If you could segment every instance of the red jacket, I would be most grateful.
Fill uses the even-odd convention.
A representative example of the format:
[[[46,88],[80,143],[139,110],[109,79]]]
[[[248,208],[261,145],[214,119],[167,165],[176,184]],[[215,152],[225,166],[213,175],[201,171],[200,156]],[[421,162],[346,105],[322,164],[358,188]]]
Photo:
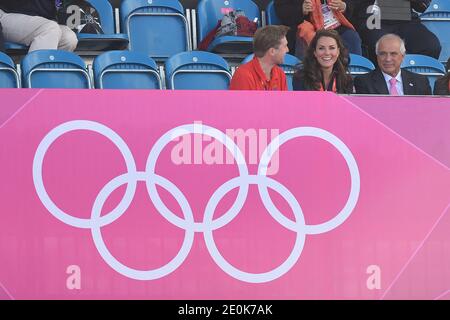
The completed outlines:
[[[239,67],[234,74],[229,87],[230,90],[273,90],[284,91],[288,90],[287,86],[286,77],[283,70],[278,66],[274,66],[271,71],[271,78],[268,80],[261,66],[257,57],[254,57],[251,61]]]

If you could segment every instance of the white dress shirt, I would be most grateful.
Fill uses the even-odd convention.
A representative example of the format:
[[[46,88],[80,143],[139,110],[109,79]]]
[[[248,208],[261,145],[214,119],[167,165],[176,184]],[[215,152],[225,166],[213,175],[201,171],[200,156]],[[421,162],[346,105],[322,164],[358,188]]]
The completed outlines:
[[[401,74],[401,69],[395,78],[396,78],[397,82],[396,83],[397,91],[400,96],[402,96],[404,95],[402,79]],[[382,73],[383,75],[389,92],[390,89],[390,79],[393,78],[393,77],[383,72]]]

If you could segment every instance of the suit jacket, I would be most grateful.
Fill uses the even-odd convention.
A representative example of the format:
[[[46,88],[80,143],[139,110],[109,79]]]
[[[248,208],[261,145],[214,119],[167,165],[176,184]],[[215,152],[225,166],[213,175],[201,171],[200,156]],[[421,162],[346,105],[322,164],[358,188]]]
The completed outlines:
[[[434,88],[434,95],[450,95],[450,90],[449,85],[450,79],[450,75],[447,75],[436,80]]]
[[[357,94],[380,94],[389,95],[389,90],[383,75],[380,69],[377,69],[369,73],[359,76],[354,79],[354,85]],[[432,93],[429,82],[426,76],[410,72],[404,69],[402,69],[401,73],[404,95],[431,95]]]

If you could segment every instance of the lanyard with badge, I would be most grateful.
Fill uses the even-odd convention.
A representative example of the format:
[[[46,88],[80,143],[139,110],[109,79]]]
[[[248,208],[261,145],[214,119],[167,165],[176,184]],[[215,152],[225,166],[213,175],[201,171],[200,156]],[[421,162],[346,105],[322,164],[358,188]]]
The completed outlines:
[[[340,26],[341,25],[340,23],[327,3],[327,0],[321,0],[321,8],[324,21],[324,29],[328,30],[330,29],[334,29]]]
[[[332,85],[332,89],[331,91],[335,93],[337,93],[337,88],[336,77],[337,76],[333,75]],[[319,91],[329,91],[328,88],[325,90],[325,86],[323,82],[321,84],[321,88],[320,86]]]

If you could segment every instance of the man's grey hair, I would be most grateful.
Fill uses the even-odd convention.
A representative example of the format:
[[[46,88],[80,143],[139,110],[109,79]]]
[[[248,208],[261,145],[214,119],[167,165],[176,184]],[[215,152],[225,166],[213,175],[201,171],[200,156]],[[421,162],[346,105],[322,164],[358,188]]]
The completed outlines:
[[[384,35],[376,42],[375,51],[378,56],[379,52],[379,45],[383,40],[388,39],[397,39],[400,43],[400,51],[402,55],[405,55],[406,53],[405,43],[403,39],[397,35],[395,34],[387,34],[385,35]]]

